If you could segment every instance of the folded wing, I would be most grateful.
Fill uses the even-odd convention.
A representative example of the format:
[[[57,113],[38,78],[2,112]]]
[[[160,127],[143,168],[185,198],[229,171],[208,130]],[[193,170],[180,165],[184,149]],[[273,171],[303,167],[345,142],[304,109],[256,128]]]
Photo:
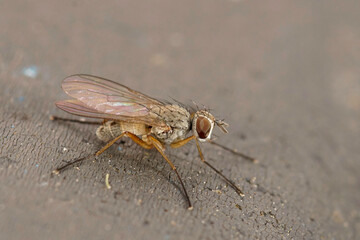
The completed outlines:
[[[151,125],[157,125],[161,126],[165,125],[161,117],[155,114],[151,114],[151,109],[154,107],[164,107],[163,103],[142,93],[138,92],[118,83],[102,78],[83,74],[71,76],[65,79],[62,84],[62,87],[68,95],[76,99],[57,102],[56,105],[65,111],[81,116],[99,118],[112,119],[131,122],[144,123]]]

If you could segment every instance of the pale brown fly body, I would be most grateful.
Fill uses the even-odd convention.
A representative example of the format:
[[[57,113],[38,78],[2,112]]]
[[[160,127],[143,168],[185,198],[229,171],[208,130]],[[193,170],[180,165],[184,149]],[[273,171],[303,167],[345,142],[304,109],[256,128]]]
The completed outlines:
[[[243,192],[230,180],[205,160],[201,150],[199,142],[210,142],[231,152],[251,161],[256,161],[254,159],[211,141],[211,136],[215,125],[219,127],[223,132],[227,132],[226,128],[227,124],[221,120],[217,120],[208,110],[193,110],[178,103],[170,103],[158,100],[120,84],[103,78],[82,74],[68,76],[62,83],[62,87],[66,93],[75,99],[60,101],[56,102],[56,106],[65,111],[79,116],[103,119],[102,125],[97,128],[96,136],[107,144],[95,153],[88,156],[77,159],[53,171],[56,174],[65,169],[86,159],[91,156],[98,156],[121,138],[126,136],[145,149],[150,149],[154,148],[160,153],[170,166],[177,176],[184,192],[189,208],[193,208],[191,202],[182,180],[175,166],[165,153],[166,146],[168,145],[173,148],[178,148],[193,140],[195,141],[201,160],[208,166],[222,177],[239,195],[243,196]],[[77,120],[73,120],[52,116],[51,119],[84,123],[95,123]]]

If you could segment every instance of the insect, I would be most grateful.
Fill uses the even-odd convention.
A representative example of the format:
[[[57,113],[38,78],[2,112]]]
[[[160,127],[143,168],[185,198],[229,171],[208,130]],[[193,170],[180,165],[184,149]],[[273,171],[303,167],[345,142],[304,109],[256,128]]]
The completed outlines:
[[[212,132],[215,126],[218,126],[223,132],[227,133],[226,127],[228,126],[224,121],[216,119],[210,112],[204,109],[200,110],[194,110],[186,107],[178,102],[172,103],[161,101],[134,90],[121,84],[99,77],[82,74],[68,76],[63,80],[62,87],[65,92],[75,99],[59,101],[55,103],[57,107],[69,113],[85,117],[103,119],[102,125],[97,128],[96,135],[101,141],[106,142],[105,146],[93,154],[72,161],[63,166],[56,169],[52,172],[57,174],[70,166],[78,163],[92,156],[97,157],[122,137],[128,137],[143,148],[148,149],[155,148],[167,162],[176,174],[182,188],[190,209],[193,207],[183,182],[175,166],[165,153],[166,145],[174,148],[178,148],[193,140],[196,144],[201,160],[204,163],[221,176],[238,194],[243,196],[243,192],[230,180],[208,162],[204,159],[199,142],[210,142],[249,160],[255,161],[255,159],[235,151],[211,141]],[[52,116],[52,120],[61,120],[85,123],[94,123],[84,121],[61,118]]]

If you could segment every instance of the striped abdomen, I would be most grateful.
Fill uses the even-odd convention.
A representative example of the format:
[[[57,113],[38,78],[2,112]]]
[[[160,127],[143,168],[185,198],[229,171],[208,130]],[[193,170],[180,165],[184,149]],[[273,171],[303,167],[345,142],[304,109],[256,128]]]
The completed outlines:
[[[125,131],[130,132],[136,135],[140,136],[145,135],[149,133],[150,129],[147,125],[143,124],[114,121],[106,121],[102,126],[98,127],[98,128],[96,132],[97,137],[102,141],[107,142],[112,140],[117,137],[122,133]]]

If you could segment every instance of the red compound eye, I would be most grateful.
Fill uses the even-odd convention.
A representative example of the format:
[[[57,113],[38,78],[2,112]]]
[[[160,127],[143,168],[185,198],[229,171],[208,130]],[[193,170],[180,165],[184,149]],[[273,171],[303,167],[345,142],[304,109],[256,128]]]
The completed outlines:
[[[198,134],[199,138],[204,139],[206,139],[208,136],[210,132],[211,128],[211,123],[207,118],[200,116],[197,118],[196,125],[196,130]]]

